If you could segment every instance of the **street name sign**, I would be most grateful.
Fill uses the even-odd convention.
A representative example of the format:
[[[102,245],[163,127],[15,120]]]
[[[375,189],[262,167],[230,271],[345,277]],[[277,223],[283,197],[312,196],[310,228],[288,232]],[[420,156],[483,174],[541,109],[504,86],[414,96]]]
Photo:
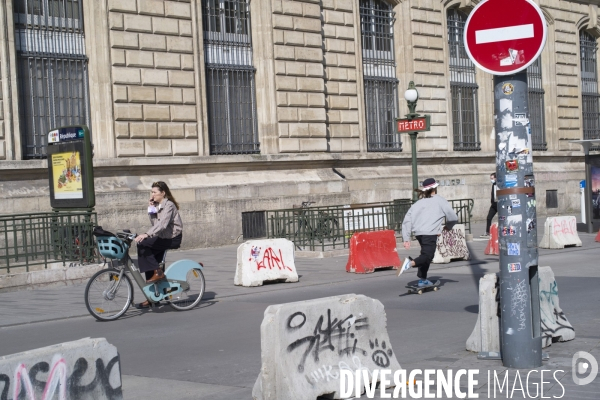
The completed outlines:
[[[466,51],[469,57],[477,67],[493,75],[509,75],[514,74],[525,69],[537,59],[541,53],[546,42],[547,28],[545,19],[540,8],[530,0],[485,0],[477,5],[470,14],[466,22],[464,32],[464,42]]]

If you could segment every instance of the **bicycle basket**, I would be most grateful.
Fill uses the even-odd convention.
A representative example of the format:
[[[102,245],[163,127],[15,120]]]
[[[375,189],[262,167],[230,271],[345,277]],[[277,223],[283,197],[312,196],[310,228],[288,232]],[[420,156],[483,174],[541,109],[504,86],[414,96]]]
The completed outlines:
[[[117,237],[113,236],[96,236],[97,243],[100,254],[106,258],[113,259],[120,259],[124,258],[127,253],[128,249],[128,245]]]

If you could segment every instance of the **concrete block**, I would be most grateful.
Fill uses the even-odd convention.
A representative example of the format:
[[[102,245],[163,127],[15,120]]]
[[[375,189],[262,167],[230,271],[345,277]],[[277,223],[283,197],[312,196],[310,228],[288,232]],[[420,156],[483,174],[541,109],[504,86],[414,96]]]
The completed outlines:
[[[281,153],[296,153],[300,151],[300,146],[299,139],[295,138],[279,138],[279,149]]]
[[[302,32],[290,31],[284,31],[283,33],[284,39],[283,37],[283,42],[285,45],[298,46],[303,46],[304,44],[304,35]]]
[[[183,101],[182,93],[182,89],[178,88],[167,88],[164,87],[160,88],[156,88],[156,102],[159,104],[181,104]]]
[[[156,68],[161,69],[180,69],[181,67],[180,54],[166,54],[162,52],[155,52],[154,55],[154,61]]]
[[[134,68],[112,67],[112,71],[113,83],[117,83],[134,85],[138,85],[141,83],[140,74],[140,69]]]
[[[179,105],[175,106],[170,106],[171,110],[171,120],[174,122],[193,122],[197,121],[196,114],[196,107],[194,106]]]
[[[137,32],[152,32],[152,22],[151,17],[147,16],[131,14],[124,14],[124,27],[126,31]]]
[[[140,14],[153,15],[164,15],[164,0],[138,0],[139,12]]]
[[[143,107],[144,121],[171,121],[170,109],[168,105],[148,105],[144,104]]]
[[[92,265],[78,266],[74,267],[70,267],[65,269],[65,278],[67,282],[87,280],[97,272],[101,270],[106,268],[106,266],[102,264],[94,264]]]
[[[293,17],[289,16],[275,14],[272,16],[273,24],[273,28],[286,29],[293,29]]]
[[[139,46],[139,34],[137,33],[116,31],[111,31],[110,36],[111,48],[124,48],[137,49]]]
[[[12,288],[17,288],[29,286],[28,273],[10,273],[8,274],[0,275],[0,291]]]
[[[114,85],[113,88],[113,98],[114,102],[119,103],[125,103],[128,101],[127,92],[127,86],[119,85]]]
[[[153,17],[152,22],[153,32],[157,34],[174,35],[179,35],[179,21],[171,18]]]
[[[167,49],[169,52],[184,53],[193,53],[193,42],[191,37],[186,37],[166,36],[167,44]]]
[[[114,104],[115,120],[120,121],[126,120],[131,121],[140,120],[140,122],[143,118],[142,110],[142,106],[137,104]]]
[[[49,269],[32,272],[29,272],[28,283],[30,285],[37,285],[56,282],[65,282],[65,271],[64,267],[59,269]]]
[[[188,138],[197,138],[198,136],[198,131],[197,124],[193,123],[186,123],[185,126],[185,137]]]
[[[125,66],[125,51],[121,49],[111,49],[111,65],[116,66]]]
[[[294,243],[286,239],[269,239],[267,240],[256,240],[248,241],[239,246],[237,252],[237,265],[234,280],[235,285],[248,287],[253,286],[260,286],[266,281],[298,282],[298,276],[294,262]]]
[[[326,24],[343,25],[344,23],[344,13],[342,12],[330,10],[325,10],[323,14],[324,14],[324,21]]]
[[[110,344],[103,338],[96,339],[86,338],[79,340],[31,350],[24,352],[0,357],[0,376],[5,376],[4,391],[15,398],[44,399],[56,398],[65,399],[107,399],[118,400],[123,399],[120,358],[116,347]]]
[[[466,244],[465,227],[463,224],[455,224],[451,231],[443,230],[441,235],[438,236],[436,247],[436,251],[432,263],[448,263],[452,260],[459,259],[466,260],[470,260],[470,254]]]
[[[319,78],[299,77],[297,79],[297,90],[304,92],[324,92],[324,83],[323,79]]]
[[[109,14],[109,28],[112,30],[123,30],[124,28],[124,23],[123,14],[119,13],[111,12]]]
[[[194,59],[193,55],[186,54],[182,54],[180,55],[181,61],[181,68],[184,70],[190,70],[190,71],[194,70]]]
[[[324,93],[308,93],[308,106],[311,107],[321,107],[321,108],[325,107],[325,97]]]
[[[191,19],[191,10],[190,3],[169,1],[165,1],[165,16],[170,17],[176,18]]]
[[[136,4],[136,0],[109,0],[108,3],[108,9],[111,11],[134,12],[138,11],[137,10]]]
[[[172,154],[171,145],[171,140],[162,140],[159,139],[155,140],[145,140],[145,156],[167,156]]]
[[[298,120],[301,122],[326,122],[326,110],[323,108],[298,108]]]
[[[296,47],[294,50],[294,59],[297,61],[322,62],[323,57],[323,52],[321,48],[312,48]]]
[[[153,50],[166,51],[167,49],[166,41],[166,37],[162,35],[150,34],[139,34],[139,48],[142,50]]]
[[[195,89],[183,89],[183,103],[186,104],[192,105],[196,104],[196,96]]]
[[[146,69],[141,69],[142,85],[155,86],[168,86],[169,82],[168,73],[166,70]]]
[[[168,71],[169,79],[170,86],[183,87],[194,87],[195,85],[194,73],[187,71]]]
[[[144,151],[144,140],[134,140],[130,139],[122,140],[117,139],[116,141],[117,157],[129,157],[144,156],[145,152]]]
[[[154,58],[152,52],[136,51],[129,50],[125,52],[126,60],[126,65],[129,67],[143,67],[154,68]]]
[[[323,64],[319,63],[307,63],[306,66],[306,76],[313,77],[319,77],[323,78],[324,74]]]
[[[128,94],[128,98],[130,102],[139,103],[154,103],[156,100],[155,90],[153,87],[133,86],[129,86],[127,89]]]
[[[558,289],[555,277],[550,267],[545,266],[538,268],[540,299],[540,310],[542,330],[542,347],[549,347],[552,343],[558,341],[563,342],[575,339],[575,331],[573,327],[567,319],[559,304]]]
[[[277,109],[278,121],[281,122],[294,122],[298,121],[298,110],[297,108],[289,107],[278,107]]]
[[[198,154],[198,140],[187,140],[172,140],[173,152],[173,156],[194,155]]]
[[[295,77],[280,76],[276,76],[275,78],[276,88],[278,91],[296,91],[297,89],[297,82]]]
[[[192,24],[191,21],[183,20],[179,20],[179,31],[181,36],[192,36],[193,32]]]
[[[500,352],[500,319],[497,314],[498,308],[498,304],[496,297],[498,293],[499,287],[497,287],[497,275],[494,273],[490,273],[479,279],[479,310],[477,322],[473,331],[466,343],[466,349],[475,352]]]
[[[275,45],[274,48],[274,53],[275,59],[284,60],[294,60],[295,58],[295,48],[290,46]]]
[[[540,248],[555,249],[559,249],[568,246],[582,247],[582,243],[578,235],[576,218],[573,216],[562,216],[560,217],[548,217],[544,225],[544,235],[539,246]]]
[[[287,93],[287,102],[286,102],[288,106],[293,106],[306,107],[308,104],[307,94],[305,93],[301,93],[293,92],[291,93]]]
[[[397,370],[401,368],[392,347],[387,331],[387,319],[383,305],[380,301],[362,295],[348,294],[345,295],[270,306],[266,309],[261,328],[261,370],[253,389],[253,398],[257,400],[276,399],[313,400],[322,395],[332,398],[339,398],[340,382],[340,370],[366,370],[370,371],[383,368]]]
[[[157,138],[157,123],[140,122],[138,123],[130,123],[129,127],[130,131],[130,137],[134,139],[147,138]]]
[[[302,31],[320,33],[321,31],[321,23],[320,19],[307,18],[301,17],[293,17],[293,29],[297,31]]]
[[[302,4],[303,3],[292,1],[287,1],[283,0],[281,4],[282,13],[286,15],[292,15],[301,16],[303,15]]]
[[[125,122],[115,122],[115,128],[114,126],[115,132],[115,137],[123,139],[124,138],[128,138],[129,136],[129,123]]]
[[[158,138],[185,138],[184,127],[184,123],[158,123]]]
[[[300,151],[305,152],[323,152],[327,151],[327,141],[323,138],[300,138],[299,141],[300,147]]]

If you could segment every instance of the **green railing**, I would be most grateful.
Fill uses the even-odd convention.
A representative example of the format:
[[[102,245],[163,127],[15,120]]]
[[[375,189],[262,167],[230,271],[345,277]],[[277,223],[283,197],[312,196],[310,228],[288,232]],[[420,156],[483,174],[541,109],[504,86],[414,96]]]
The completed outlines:
[[[298,250],[321,251],[348,248],[350,239],[353,233],[358,232],[384,230],[388,229],[401,233],[403,219],[412,204],[412,199],[398,199],[390,202],[386,202],[348,206],[338,206],[306,207],[266,211],[267,233],[267,238],[284,238],[293,242]],[[471,232],[471,214],[474,203],[472,199],[450,200],[458,218],[458,222],[464,224],[466,231]]]
[[[9,215],[0,215],[0,273],[4,270],[9,273],[11,268],[24,267],[27,272],[32,265],[43,265],[45,269],[49,263],[78,264],[92,263],[97,261],[95,242],[92,233],[93,229],[97,224],[97,214],[93,212],[73,212],[61,211],[56,212]]]

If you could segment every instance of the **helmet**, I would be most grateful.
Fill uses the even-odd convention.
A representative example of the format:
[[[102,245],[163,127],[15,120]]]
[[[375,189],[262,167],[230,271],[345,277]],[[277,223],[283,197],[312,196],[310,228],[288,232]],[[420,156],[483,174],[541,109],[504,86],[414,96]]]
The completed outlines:
[[[106,258],[115,259],[120,259],[124,258],[128,251],[128,245],[117,237],[113,236],[96,236],[97,244],[101,255]]]

